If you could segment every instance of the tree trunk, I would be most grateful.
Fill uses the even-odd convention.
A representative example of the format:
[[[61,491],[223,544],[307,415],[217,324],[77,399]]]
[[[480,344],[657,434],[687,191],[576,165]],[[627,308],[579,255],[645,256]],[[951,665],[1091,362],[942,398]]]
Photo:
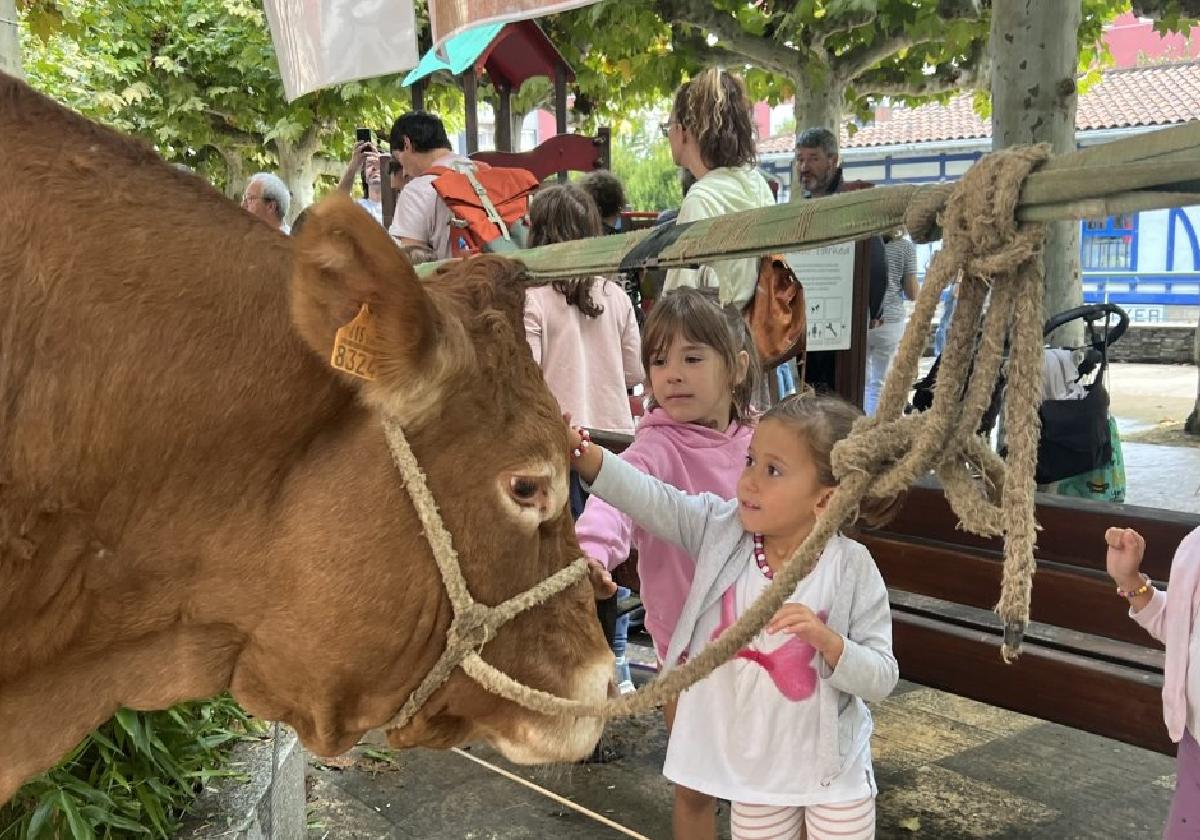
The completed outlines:
[[[1198,377],[1198,382],[1196,402],[1192,411],[1185,421],[1185,431],[1190,434],[1196,435],[1200,435],[1200,377]],[[1193,361],[1200,368],[1200,321],[1198,321],[1196,332],[1194,338],[1194,348]]]
[[[793,109],[796,135],[808,128],[823,127],[833,131],[835,135],[839,134],[845,96],[845,85],[832,79],[831,74],[825,73],[820,80],[812,78],[797,80],[797,89]],[[802,190],[799,186],[799,181],[793,161],[791,177],[790,201],[796,201],[801,198]]]
[[[234,202],[239,200],[244,189],[248,175],[245,160],[239,149],[235,148],[218,148],[218,152],[224,161],[226,173],[223,193]]]
[[[15,0],[0,0],[0,71],[20,78],[24,78],[22,67],[19,31],[17,23],[17,14],[15,6]]]
[[[306,137],[294,143],[277,139],[275,143],[280,164],[278,174],[287,185],[291,194],[290,208],[286,220],[289,224],[300,211],[312,204],[314,196],[314,185],[317,174],[316,155],[319,148],[317,142]]]
[[[1081,0],[1048,3],[1043,0],[993,0],[990,39],[992,62],[993,150],[1015,145],[1048,142],[1056,153],[1075,150],[1077,33],[1081,20]],[[1045,281],[1044,305],[1046,317],[1082,304],[1082,285],[1079,263],[1079,222],[1048,223],[1044,257]],[[1082,342],[1082,322],[1073,322],[1052,339],[1056,344]]]

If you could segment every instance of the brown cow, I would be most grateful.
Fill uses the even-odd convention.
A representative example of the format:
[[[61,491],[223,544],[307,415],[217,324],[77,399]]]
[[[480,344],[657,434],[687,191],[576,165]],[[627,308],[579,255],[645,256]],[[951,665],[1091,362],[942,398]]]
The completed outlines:
[[[294,725],[307,747],[336,755],[391,718],[441,653],[449,620],[449,602],[385,443],[382,411],[402,420],[460,554],[464,575],[476,599],[492,605],[528,588],[579,555],[565,504],[566,433],[524,341],[519,265],[499,258],[479,258],[421,284],[383,229],[345,198],[321,204],[295,244],[139,144],[86,121],[0,73],[0,584],[0,804],[25,780],[51,765],[120,706],[149,710],[229,690],[250,713]],[[532,686],[590,702],[603,700],[612,666],[585,582],[503,628],[483,652],[487,661]],[[391,734],[393,744],[443,747],[482,737],[517,761],[568,760],[587,754],[600,734],[598,720],[541,717],[492,696],[459,673],[431,699],[411,725]],[[377,381],[354,381],[328,367],[334,333],[367,302],[375,315],[382,349]]]

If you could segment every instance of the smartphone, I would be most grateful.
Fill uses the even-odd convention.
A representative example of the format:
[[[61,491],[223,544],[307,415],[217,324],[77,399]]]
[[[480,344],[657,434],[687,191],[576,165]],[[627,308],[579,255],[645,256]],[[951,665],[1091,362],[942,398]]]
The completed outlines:
[[[369,128],[359,127],[356,130],[356,143],[372,143],[371,131]]]

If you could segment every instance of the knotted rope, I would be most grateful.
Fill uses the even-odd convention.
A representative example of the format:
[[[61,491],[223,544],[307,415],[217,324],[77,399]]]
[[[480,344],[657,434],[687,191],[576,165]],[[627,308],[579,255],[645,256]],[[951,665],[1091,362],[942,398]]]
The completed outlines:
[[[910,206],[905,223],[918,242],[928,240],[939,223],[944,232],[944,246],[934,257],[884,387],[876,417],[857,420],[853,433],[833,449],[833,468],[839,482],[825,514],[754,605],[737,622],[685,664],[668,672],[640,691],[597,704],[567,700],[521,684],[485,663],[478,653],[502,623],[536,603],[540,603],[587,574],[582,558],[532,589],[492,609],[476,603],[468,593],[451,543],[420,469],[397,423],[386,423],[389,444],[429,539],[455,613],[443,655],[389,726],[403,726],[457,666],[490,691],[534,711],[549,714],[612,717],[642,713],[667,702],[729,660],[763,629],[804,577],[813,569],[830,537],[855,520],[863,498],[892,500],[930,470],[936,473],[963,528],[983,536],[1006,536],[1002,594],[997,610],[1004,622],[1003,657],[1010,662],[1018,653],[1027,618],[1034,562],[1034,481],[1042,368],[1042,278],[1039,256],[1044,234],[1041,225],[1016,223],[1015,213],[1022,184],[1031,171],[1050,157],[1048,146],[1013,148],[983,157],[957,184],[935,193],[935,199]],[[941,292],[956,279],[961,281],[958,304],[939,373],[932,410],[920,414],[902,414]],[[1002,461],[976,432],[1003,364],[1006,341],[1009,345],[1008,391],[1003,414],[1009,451]]]

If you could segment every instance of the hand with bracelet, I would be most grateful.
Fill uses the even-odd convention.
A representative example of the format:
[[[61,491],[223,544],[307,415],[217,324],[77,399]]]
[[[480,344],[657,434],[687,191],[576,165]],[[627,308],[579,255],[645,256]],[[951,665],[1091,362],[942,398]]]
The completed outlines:
[[[590,484],[595,481],[600,471],[605,449],[592,442],[587,429],[570,425],[570,414],[564,414],[564,420],[568,426],[568,431],[570,442],[570,459],[572,467],[586,484]]]
[[[1138,612],[1149,603],[1155,591],[1148,576],[1140,572],[1140,568],[1145,548],[1145,539],[1133,529],[1109,528],[1104,535],[1107,544],[1106,567],[1117,587],[1117,593],[1128,600],[1133,611]]]

